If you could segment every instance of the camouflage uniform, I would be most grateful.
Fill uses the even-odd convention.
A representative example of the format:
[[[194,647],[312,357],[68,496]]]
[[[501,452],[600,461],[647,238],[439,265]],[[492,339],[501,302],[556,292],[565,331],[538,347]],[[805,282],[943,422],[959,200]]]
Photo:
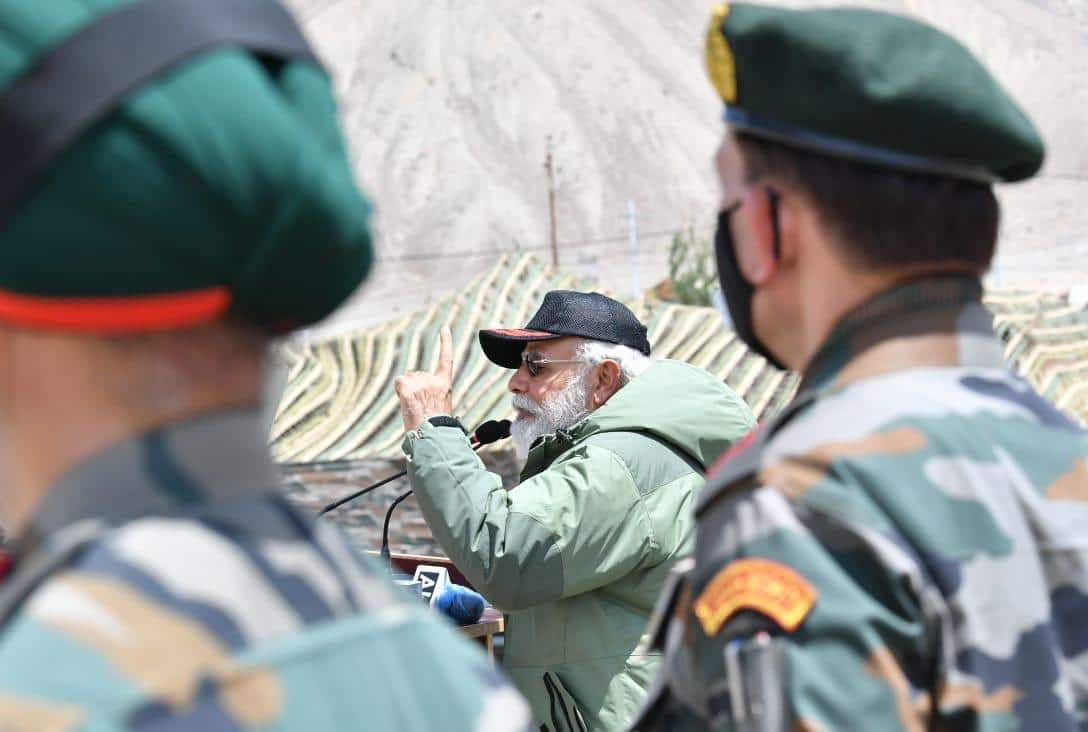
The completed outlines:
[[[5,732],[229,730],[463,730],[525,730],[528,724],[527,707],[485,658],[423,606],[394,590],[380,569],[356,557],[333,528],[301,518],[274,489],[278,481],[267,454],[262,423],[255,413],[225,412],[161,429],[108,449],[77,466],[52,487],[17,548],[18,568],[0,592],[0,728]]]
[[[1088,467],[1086,434],[1005,368],[977,280],[965,276],[917,280],[879,295],[842,319],[806,371],[799,398],[776,419],[762,428],[743,450],[727,456],[699,499],[695,565],[662,603],[656,643],[666,647],[666,669],[635,727],[641,730],[719,729],[726,730],[1088,730],[1088,545]],[[939,699],[940,715],[930,718],[932,695]]]
[[[286,9],[273,0],[52,0],[45,2],[0,2],[0,253],[0,331],[46,332],[85,353],[94,341],[159,332],[223,359],[223,370],[233,372],[256,339],[320,321],[362,283],[372,259],[366,201],[356,187],[339,126],[330,80]],[[361,561],[329,526],[313,526],[277,496],[277,476],[267,454],[266,429],[257,413],[222,411],[141,434],[131,418],[114,421],[129,439],[106,448],[103,435],[87,435],[104,449],[76,465],[54,463],[67,473],[47,489],[26,529],[17,511],[16,573],[0,586],[0,728],[3,732],[239,730],[523,730],[529,722],[527,708],[481,653],[419,603],[396,593],[383,570]],[[209,388],[198,400],[173,378],[159,379],[159,394],[104,392],[122,413],[163,414],[246,398],[258,387],[239,366],[235,395]],[[63,434],[56,442],[25,440],[4,456],[66,459],[75,448]],[[37,417],[58,422],[77,410],[96,418],[102,401],[92,399]],[[36,401],[25,380],[4,369],[2,391]],[[3,409],[0,428],[5,437],[25,423]],[[177,351],[137,346],[164,367]],[[73,374],[62,369],[39,383],[61,388]],[[179,364],[204,389],[215,375]],[[186,330],[226,319],[233,324],[201,335]],[[12,484],[3,497],[38,499]],[[121,364],[113,382],[144,369]],[[19,349],[4,338],[5,359]],[[4,464],[3,480],[19,468]]]

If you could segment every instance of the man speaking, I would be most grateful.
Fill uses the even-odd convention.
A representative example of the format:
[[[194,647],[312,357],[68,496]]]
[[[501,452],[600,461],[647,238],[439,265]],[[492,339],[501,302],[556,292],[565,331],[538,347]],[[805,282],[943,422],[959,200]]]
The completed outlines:
[[[673,562],[691,553],[693,537],[692,504],[706,466],[754,425],[751,411],[735,393],[708,373],[681,362],[650,360],[646,328],[623,304],[596,293],[552,291],[525,329],[481,330],[480,343],[490,361],[514,371],[509,383],[516,415],[511,433],[520,454],[527,459],[518,488],[505,491],[499,476],[486,470],[452,412],[452,335],[444,329],[437,373],[412,372],[396,380],[407,435],[404,441],[412,487],[437,541],[476,588],[508,614],[504,663],[511,678],[531,702],[535,726],[554,730],[611,730],[623,727],[637,708],[659,658],[638,650],[653,603]]]

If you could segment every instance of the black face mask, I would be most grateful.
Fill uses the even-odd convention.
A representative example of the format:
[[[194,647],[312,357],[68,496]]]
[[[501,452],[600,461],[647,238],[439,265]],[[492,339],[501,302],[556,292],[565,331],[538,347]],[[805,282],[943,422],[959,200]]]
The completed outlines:
[[[758,339],[753,328],[751,308],[754,288],[742,275],[738,264],[730,226],[731,215],[742,205],[737,203],[719,212],[715,241],[715,255],[720,284],[736,334],[752,351],[763,357],[774,366],[781,369],[787,369]],[[774,237],[774,253],[777,259],[779,252],[778,208],[778,194],[771,189],[766,189],[771,206]]]

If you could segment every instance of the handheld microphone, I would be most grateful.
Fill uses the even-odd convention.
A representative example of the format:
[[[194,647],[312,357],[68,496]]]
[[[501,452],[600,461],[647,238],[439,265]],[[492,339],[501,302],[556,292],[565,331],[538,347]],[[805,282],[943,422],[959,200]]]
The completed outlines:
[[[474,451],[487,445],[509,437],[511,430],[511,420],[489,420],[479,426],[470,439]],[[412,490],[408,490],[393,501],[386,513],[383,525],[382,541],[380,554],[387,562],[390,558],[389,539],[389,531],[391,519],[394,509],[412,494]]]
[[[470,439],[474,447],[481,447],[509,437],[511,433],[511,420],[490,420],[480,425]]]

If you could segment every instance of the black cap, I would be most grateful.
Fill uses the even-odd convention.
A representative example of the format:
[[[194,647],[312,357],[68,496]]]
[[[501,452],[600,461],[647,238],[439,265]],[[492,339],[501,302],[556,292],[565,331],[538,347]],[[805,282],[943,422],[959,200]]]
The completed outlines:
[[[480,345],[488,359],[504,368],[515,369],[520,367],[523,348],[526,342],[550,340],[571,336],[628,346],[646,355],[650,353],[647,329],[626,305],[601,294],[562,290],[547,292],[539,309],[525,328],[480,330],[479,335]]]

